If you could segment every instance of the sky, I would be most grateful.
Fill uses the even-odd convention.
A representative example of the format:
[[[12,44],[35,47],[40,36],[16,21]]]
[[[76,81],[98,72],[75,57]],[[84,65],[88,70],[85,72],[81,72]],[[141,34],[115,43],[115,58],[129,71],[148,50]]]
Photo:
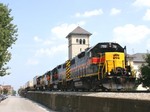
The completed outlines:
[[[123,46],[127,46],[127,54],[142,53],[146,53],[150,48],[150,4],[149,0],[85,0],[0,0],[0,3],[5,3],[3,4],[8,5],[9,9],[12,9],[11,14],[14,19],[12,23],[17,25],[18,31],[18,38],[16,42],[10,50],[12,57],[11,61],[7,64],[10,68],[9,72],[12,74],[0,78],[0,84],[8,85],[7,84],[14,86],[15,91],[22,86],[28,81],[33,79],[36,75],[42,75],[46,72],[52,69],[58,65],[64,63],[68,58],[68,41],[66,37],[68,34],[78,26],[79,26],[93,34],[90,37],[90,46],[94,46],[96,44],[100,42],[116,42]]]

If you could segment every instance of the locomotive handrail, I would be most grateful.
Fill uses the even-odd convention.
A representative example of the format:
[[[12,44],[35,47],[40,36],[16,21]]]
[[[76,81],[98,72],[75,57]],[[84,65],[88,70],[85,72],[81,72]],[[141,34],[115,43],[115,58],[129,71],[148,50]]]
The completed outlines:
[[[101,75],[103,75],[102,71],[101,74],[100,73],[100,68],[101,70],[100,66],[101,67],[102,58],[101,58],[103,54],[104,53],[97,53],[101,56],[99,57],[100,59],[98,66],[98,80],[100,80],[100,76]],[[104,65],[103,64],[103,66],[104,66]]]
[[[115,60],[113,60],[113,64],[114,66],[113,69],[114,67],[114,72],[116,72]]]
[[[98,66],[98,80],[100,80],[100,68],[101,62],[101,57],[100,59]],[[100,58],[101,56],[101,55],[100,53]]]
[[[101,75],[102,73],[102,78],[104,78],[104,72],[103,72],[105,67],[106,61],[103,65]]]

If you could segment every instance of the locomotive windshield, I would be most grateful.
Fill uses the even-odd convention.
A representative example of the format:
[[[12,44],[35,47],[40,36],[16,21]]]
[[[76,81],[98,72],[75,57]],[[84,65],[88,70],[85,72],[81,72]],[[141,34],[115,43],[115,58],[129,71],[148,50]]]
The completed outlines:
[[[111,52],[124,52],[124,48],[119,45],[120,44],[114,43],[99,43],[91,49],[92,56],[97,56],[100,54],[98,53]]]

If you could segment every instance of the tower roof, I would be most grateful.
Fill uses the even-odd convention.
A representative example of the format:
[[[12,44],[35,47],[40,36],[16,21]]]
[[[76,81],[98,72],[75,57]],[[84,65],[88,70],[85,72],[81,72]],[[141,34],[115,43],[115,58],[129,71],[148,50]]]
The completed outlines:
[[[146,55],[146,53],[137,53],[132,55],[133,57],[133,61],[136,62],[145,62],[144,58]]]
[[[93,35],[91,33],[85,30],[79,26],[76,28],[66,36],[66,38],[71,37],[69,36],[75,34],[86,35],[90,35],[88,36]]]

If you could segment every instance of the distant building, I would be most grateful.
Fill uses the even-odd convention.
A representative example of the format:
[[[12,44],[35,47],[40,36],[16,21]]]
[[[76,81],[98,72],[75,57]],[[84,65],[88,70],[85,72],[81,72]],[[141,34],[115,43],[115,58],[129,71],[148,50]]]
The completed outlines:
[[[127,62],[128,60],[128,65],[131,65],[133,72],[136,76],[137,79],[141,77],[142,73],[141,75],[140,66],[141,68],[142,64],[146,64],[144,57],[145,57],[146,53],[135,53],[137,54],[128,55]]]
[[[76,28],[65,37],[68,38],[68,51],[69,57],[68,55],[69,59],[71,59],[81,52],[85,50],[86,48],[90,47],[89,40],[89,38],[92,34],[82,28],[78,26],[77,28]]]
[[[128,64],[131,65],[136,72],[140,69],[139,68],[141,65],[146,63],[144,57],[146,54],[147,53],[135,53],[137,54],[129,55],[128,56]]]
[[[0,95],[2,93],[3,89],[2,85],[0,85]]]
[[[0,88],[2,93],[4,93],[5,88],[7,91],[8,89],[8,94],[12,94],[13,90],[13,87],[10,85],[1,85]]]

